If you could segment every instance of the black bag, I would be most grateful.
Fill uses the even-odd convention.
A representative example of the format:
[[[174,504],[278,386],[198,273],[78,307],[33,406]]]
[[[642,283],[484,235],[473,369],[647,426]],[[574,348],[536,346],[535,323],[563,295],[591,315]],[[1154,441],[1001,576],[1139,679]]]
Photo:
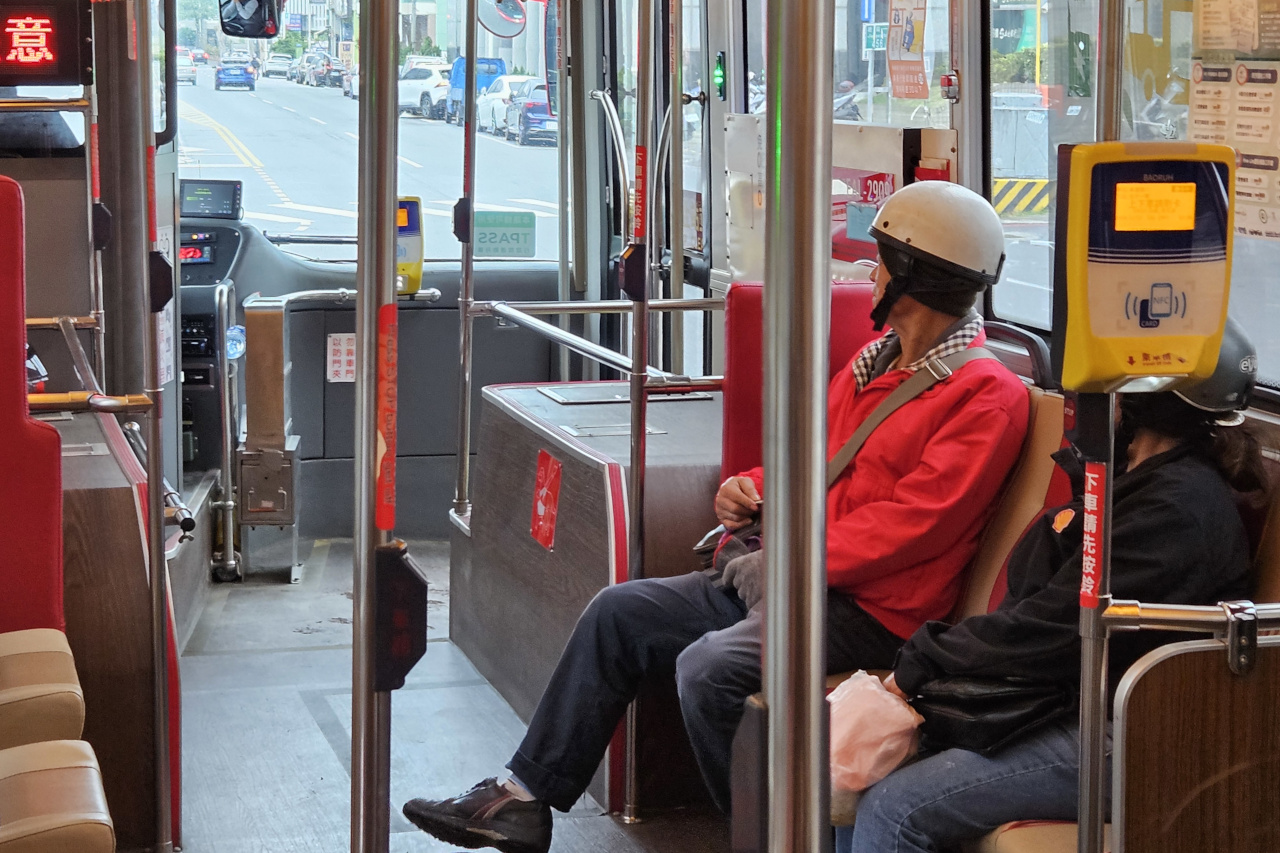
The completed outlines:
[[[926,682],[910,704],[925,718],[920,730],[922,749],[934,751],[957,747],[988,755],[1037,728],[1070,712],[1076,707],[1072,694],[1061,685],[1012,679],[990,679],[963,677],[947,677]]]

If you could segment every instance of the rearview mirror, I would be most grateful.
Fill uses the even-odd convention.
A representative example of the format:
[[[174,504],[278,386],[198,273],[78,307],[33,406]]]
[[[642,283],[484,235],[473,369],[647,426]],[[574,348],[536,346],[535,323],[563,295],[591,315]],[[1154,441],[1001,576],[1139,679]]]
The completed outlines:
[[[279,27],[281,0],[219,0],[221,28],[224,34],[236,37],[258,39],[274,39],[279,33]]]

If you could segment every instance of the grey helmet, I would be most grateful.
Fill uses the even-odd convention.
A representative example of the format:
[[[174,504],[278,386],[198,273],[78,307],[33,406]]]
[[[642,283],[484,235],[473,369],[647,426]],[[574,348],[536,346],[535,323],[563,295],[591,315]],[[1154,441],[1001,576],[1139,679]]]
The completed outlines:
[[[1172,392],[1195,409],[1222,415],[1216,422],[1223,426],[1241,424],[1244,419],[1242,412],[1247,408],[1257,377],[1257,354],[1255,348],[1238,322],[1228,316],[1221,343],[1217,365],[1212,375],[1198,383]]]

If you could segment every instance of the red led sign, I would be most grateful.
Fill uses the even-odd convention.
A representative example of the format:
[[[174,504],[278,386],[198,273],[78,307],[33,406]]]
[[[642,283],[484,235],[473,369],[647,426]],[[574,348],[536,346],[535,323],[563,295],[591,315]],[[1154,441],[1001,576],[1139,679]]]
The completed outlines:
[[[4,46],[8,49],[4,61],[30,65],[47,65],[55,63],[55,56],[51,48],[54,41],[54,20],[52,16],[40,16],[29,15],[22,17],[11,14],[5,22],[5,37]]]
[[[0,86],[86,85],[92,81],[91,13],[89,4],[83,0],[47,0],[37,5],[0,0]]]

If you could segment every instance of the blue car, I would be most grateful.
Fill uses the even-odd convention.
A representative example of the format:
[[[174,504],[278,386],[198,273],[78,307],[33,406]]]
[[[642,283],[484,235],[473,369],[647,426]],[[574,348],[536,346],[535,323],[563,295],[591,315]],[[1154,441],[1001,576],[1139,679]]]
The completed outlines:
[[[463,111],[465,95],[465,81],[466,57],[459,56],[454,62],[449,78],[449,88],[445,113],[446,124],[456,120],[460,125],[463,120]],[[504,60],[499,58],[477,58],[476,63],[477,82],[476,93],[484,91],[499,77],[507,73],[507,67]]]
[[[217,91],[227,86],[238,87],[244,87],[253,92],[256,87],[256,78],[248,62],[229,59],[224,59],[216,66],[215,73],[214,87]]]

